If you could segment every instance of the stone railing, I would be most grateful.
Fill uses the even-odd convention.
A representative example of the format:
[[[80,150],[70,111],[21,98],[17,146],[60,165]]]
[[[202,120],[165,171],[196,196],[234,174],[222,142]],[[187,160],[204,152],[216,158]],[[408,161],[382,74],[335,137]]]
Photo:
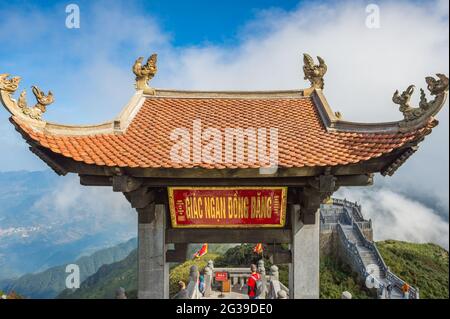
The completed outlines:
[[[386,273],[386,279],[392,284],[401,290],[401,289],[405,283],[405,281],[404,281],[389,270]],[[409,299],[420,299],[419,292],[419,288],[410,286],[409,291]]]
[[[246,285],[247,281],[251,274],[249,267],[214,267],[213,262],[209,260],[208,265],[205,269],[205,297],[210,296],[212,290],[217,284],[214,279],[217,272],[226,272],[230,281],[231,287],[239,290],[246,295],[247,291],[242,291]],[[271,266],[269,274],[266,274],[264,263],[261,259],[258,263],[258,270],[264,283],[264,289],[260,299],[285,299],[286,296],[289,296],[289,289],[279,281],[278,267],[274,265]]]
[[[267,290],[266,299],[287,299],[289,295],[289,290],[284,284],[279,281],[279,275],[278,268],[276,265],[272,265],[270,269],[270,275],[267,284]]]
[[[361,229],[362,230],[367,230],[365,229],[369,230],[372,229],[372,223],[370,219],[369,221],[357,222],[356,223]]]
[[[357,222],[364,221],[364,218],[361,211],[361,206],[356,203],[349,201],[345,199],[339,199],[333,198],[332,201],[333,205],[340,206],[352,209],[352,215],[353,215],[352,219],[355,219]]]
[[[363,261],[355,244],[348,239],[343,230],[341,224],[338,224],[337,227],[338,235],[341,240],[341,241],[346,247],[345,251],[349,260],[354,266],[356,270],[363,279],[364,279],[368,276],[368,272],[367,271]]]
[[[336,230],[337,226],[337,224],[328,224],[322,223],[320,226],[320,231],[323,232],[328,231],[332,231]]]
[[[391,272],[389,268],[386,264],[375,243],[367,239],[363,232],[364,229],[373,227],[372,226],[371,220],[365,221],[361,213],[361,206],[346,200],[333,199],[333,204],[341,205],[343,206],[346,217],[350,219],[353,228],[365,247],[372,251],[376,259],[381,272],[384,273],[386,280],[397,288],[401,289],[406,282]],[[357,265],[359,272],[365,276],[368,274],[365,266],[364,265],[355,245],[350,245],[351,256],[355,257],[354,262]],[[408,284],[409,288],[409,299],[419,299],[419,289]],[[338,227],[340,235],[343,236],[344,242],[348,242],[352,244],[346,237],[341,227]],[[355,222],[355,215],[362,220],[362,222]],[[361,262],[364,269],[364,271],[361,269]],[[381,284],[383,289],[385,288],[383,284]],[[355,251],[358,256],[356,258]],[[352,211],[348,212],[350,208]]]
[[[247,279],[251,274],[250,270],[248,267],[244,268],[239,268],[235,267],[227,268],[218,267],[213,269],[213,278],[212,282],[213,286],[217,284],[214,279],[217,272],[227,272],[232,286],[233,288],[238,284],[241,290],[246,284]]]

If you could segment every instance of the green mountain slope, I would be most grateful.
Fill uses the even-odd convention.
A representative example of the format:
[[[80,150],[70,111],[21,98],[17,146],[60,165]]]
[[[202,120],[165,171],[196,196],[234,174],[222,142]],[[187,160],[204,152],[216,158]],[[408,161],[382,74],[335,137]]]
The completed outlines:
[[[385,241],[377,244],[386,262],[396,274],[420,288],[421,298],[448,298],[448,252],[438,246],[430,244],[417,244],[394,241]],[[65,290],[58,298],[114,298],[115,291],[120,287],[125,288],[129,298],[135,298],[137,286],[137,254],[134,250],[126,259],[100,268],[98,272],[86,279],[78,290],[74,291]],[[347,266],[340,263],[331,256],[323,256],[321,262],[320,298],[340,298],[341,293],[345,290],[350,291],[354,298],[361,299],[374,298],[373,292],[368,291],[357,282],[356,277]],[[192,264],[196,263],[201,269],[209,259],[215,259],[216,265],[225,266],[231,266],[226,264],[229,257],[239,253],[246,263],[254,262],[251,256],[252,252],[249,245],[244,244],[229,249],[223,257],[216,254],[209,254],[195,261],[189,260],[171,269],[170,280],[171,295],[176,291],[176,283],[180,280],[187,280],[189,269]],[[287,281],[287,276],[279,277],[283,281]],[[285,270],[280,268],[280,275]]]
[[[14,291],[28,298],[53,298],[65,289],[65,281],[68,274],[65,271],[66,265],[60,265],[48,269],[42,272],[34,274],[27,274],[15,280],[6,280],[0,281],[0,290],[7,291]],[[89,256],[83,256],[73,263],[78,265],[80,269],[80,280],[83,281],[91,275],[97,272],[102,265],[109,264],[122,260],[134,249],[136,248],[137,242],[136,238],[115,246],[100,250]]]
[[[56,297],[60,299],[110,299],[115,297],[115,291],[120,287],[124,287],[130,299],[131,298],[136,297],[137,281],[137,250],[135,249],[123,260],[108,265],[104,265],[94,274],[89,277],[81,284],[79,289],[72,290],[68,288],[64,290]]]
[[[449,252],[437,245],[433,244],[416,244],[390,240],[376,243],[386,263],[392,271],[406,281],[414,286],[419,287],[420,293],[420,298],[424,299],[449,298]]]
[[[349,291],[354,299],[364,299],[377,298],[374,294],[360,284],[357,280],[357,275],[353,273],[349,266],[344,265],[332,257],[330,256],[322,256],[320,263],[320,299],[340,299],[343,291]]]

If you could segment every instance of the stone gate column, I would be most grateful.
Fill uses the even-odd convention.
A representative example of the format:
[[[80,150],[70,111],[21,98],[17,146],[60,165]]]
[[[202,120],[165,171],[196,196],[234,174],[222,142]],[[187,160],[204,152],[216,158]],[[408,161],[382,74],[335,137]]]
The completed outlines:
[[[319,213],[315,214],[315,224],[304,224],[300,218],[300,209],[299,205],[291,205],[290,207],[292,214],[292,228],[293,232],[291,246],[292,262],[289,266],[289,291],[291,299],[315,299],[319,298],[319,271],[320,267],[319,254]]]
[[[113,177],[113,190],[122,192],[130,203],[133,208],[135,208],[138,214],[138,299],[158,299],[169,298],[169,270],[166,258],[167,246],[165,242],[166,221],[167,221],[165,205],[156,204],[156,191],[143,185],[141,181],[125,175],[118,175]]]
[[[319,239],[320,233],[320,206],[323,201],[330,196],[337,190],[336,179],[331,173],[331,168],[325,168],[324,174],[310,180],[309,185],[296,190],[296,195],[295,202],[289,205],[291,216],[292,233],[291,246],[292,262],[290,266],[289,286],[290,298],[301,299],[318,299],[320,294],[319,287],[320,283],[319,279],[320,273],[320,253],[319,249],[320,245]]]
[[[166,219],[165,206],[152,203],[148,208],[138,210],[138,299],[169,299],[169,269],[166,260],[166,248],[165,239]]]

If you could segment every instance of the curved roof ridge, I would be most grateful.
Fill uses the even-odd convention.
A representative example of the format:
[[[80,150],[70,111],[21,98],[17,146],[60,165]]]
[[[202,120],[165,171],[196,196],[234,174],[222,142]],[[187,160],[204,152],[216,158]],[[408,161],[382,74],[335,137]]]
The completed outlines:
[[[43,121],[41,117],[46,110],[46,106],[54,101],[53,93],[49,91],[47,95],[33,85],[33,92],[38,103],[31,107],[27,105],[26,92],[22,91],[17,101],[12,97],[20,84],[20,77],[9,77],[9,74],[0,74],[0,94],[1,102],[13,116],[15,120],[24,121],[30,127],[37,131],[58,135],[122,134],[126,131],[146,99],[234,99],[238,100],[251,99],[260,100],[289,99],[312,99],[324,125],[328,131],[375,133],[390,133],[414,131],[426,126],[431,122],[438,124],[434,117],[443,106],[447,98],[449,86],[449,79],[443,74],[437,74],[437,80],[433,77],[426,77],[427,87],[434,99],[429,102],[422,88],[419,107],[414,107],[409,103],[414,90],[414,85],[410,86],[400,94],[397,90],[392,99],[404,116],[404,120],[392,122],[368,123],[346,121],[342,119],[339,112],[333,112],[322,92],[324,85],[324,76],[328,69],[323,58],[318,57],[319,64],[315,64],[313,58],[307,54],[303,55],[305,80],[310,80],[311,86],[307,89],[256,91],[258,90],[244,91],[234,90],[224,91],[210,90],[206,91],[192,90],[159,89],[150,87],[149,82],[155,75],[157,71],[156,63],[157,55],[153,53],[144,65],[142,57],[138,58],[132,68],[133,72],[136,76],[136,92],[117,117],[113,120],[98,124],[90,125],[68,125]]]

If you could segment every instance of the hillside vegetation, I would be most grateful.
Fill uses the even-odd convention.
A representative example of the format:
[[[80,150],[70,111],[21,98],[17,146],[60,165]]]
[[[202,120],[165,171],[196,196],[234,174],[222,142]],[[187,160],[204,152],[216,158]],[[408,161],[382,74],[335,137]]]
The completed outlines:
[[[340,299],[343,291],[349,291],[354,299],[362,299],[377,298],[374,294],[360,284],[357,280],[357,275],[346,265],[344,265],[330,256],[322,256],[320,263],[320,299]]]
[[[417,244],[394,241],[385,241],[377,244],[386,262],[392,271],[408,282],[419,287],[421,298],[448,298],[448,252],[438,246],[430,244]],[[96,274],[92,275],[83,282],[80,289],[73,291],[66,290],[58,297],[63,298],[114,298],[115,292],[119,287],[125,288],[129,298],[136,298],[137,280],[137,254],[134,250],[127,258],[119,262],[101,267]],[[355,299],[364,299],[375,298],[374,292],[368,290],[359,283],[349,267],[330,256],[322,256],[320,268],[320,298],[329,299],[340,298],[342,291],[349,291]],[[178,281],[188,281],[190,267],[195,264],[201,269],[206,265],[208,260],[213,259],[216,267],[245,266],[256,262],[261,257],[253,252],[253,245],[243,244],[231,248],[223,255],[209,253],[200,259],[190,260],[171,268],[169,289],[171,297],[178,291],[177,285]],[[280,270],[280,280],[287,286],[288,276],[288,267],[284,265],[278,265]],[[265,259],[266,270],[268,271],[270,266],[269,260]]]
[[[137,282],[137,250],[135,249],[123,260],[112,264],[103,266],[93,275],[87,278],[81,285],[79,289],[66,289],[56,298],[67,299],[110,299],[115,298],[115,292],[120,287],[124,287],[129,298],[136,298]]]
[[[183,263],[176,266],[171,269],[169,277],[169,293],[171,297],[178,292],[178,282],[181,281],[188,283],[190,268],[191,266],[196,265],[200,271],[206,266],[208,261],[211,260],[215,261],[219,255],[210,253],[202,257],[192,260],[188,260]]]
[[[449,298],[449,252],[435,244],[417,244],[398,241],[388,240],[376,243],[386,263],[395,274],[415,287],[419,287],[420,293],[420,298],[424,299]]]

